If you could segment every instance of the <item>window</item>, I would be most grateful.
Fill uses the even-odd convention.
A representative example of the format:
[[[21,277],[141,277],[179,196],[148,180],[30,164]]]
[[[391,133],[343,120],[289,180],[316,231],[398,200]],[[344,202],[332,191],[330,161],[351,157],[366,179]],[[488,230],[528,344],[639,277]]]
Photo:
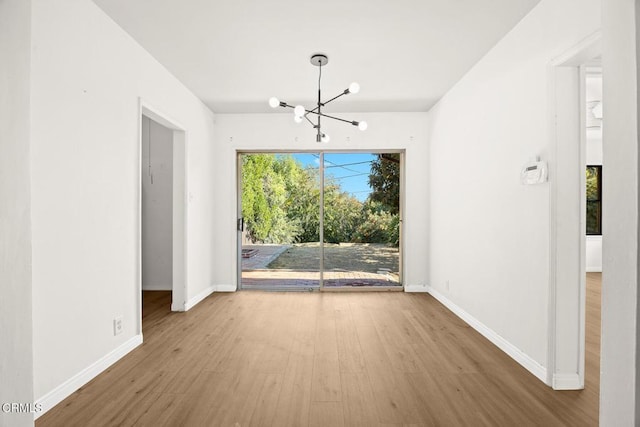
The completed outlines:
[[[587,166],[586,171],[586,235],[602,235],[602,166]]]

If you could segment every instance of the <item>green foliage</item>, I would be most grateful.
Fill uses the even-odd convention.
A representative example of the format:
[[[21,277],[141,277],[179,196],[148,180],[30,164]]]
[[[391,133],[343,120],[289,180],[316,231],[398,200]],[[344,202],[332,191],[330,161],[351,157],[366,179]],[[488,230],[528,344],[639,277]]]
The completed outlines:
[[[399,245],[399,215],[391,213],[383,204],[374,201],[368,200],[363,207],[361,220],[359,225],[352,236],[352,241],[358,243],[385,243],[397,246]]]
[[[586,196],[588,201],[599,200],[599,191],[598,184],[599,186],[598,175],[598,168],[594,167],[586,167]]]
[[[318,170],[311,168],[305,169],[289,155],[259,154],[251,154],[242,156],[243,167],[242,192],[242,211],[248,236],[253,242],[274,243],[284,244],[319,241],[319,230],[320,226],[319,207],[320,195]],[[328,243],[353,242],[381,243],[398,244],[399,234],[398,202],[368,200],[364,204],[342,190],[339,184],[326,177],[324,195],[324,240]]]
[[[590,235],[597,235],[601,234],[601,218],[602,204],[600,199],[601,195],[601,177],[597,176],[601,173],[601,167],[590,166],[586,168],[586,233]]]
[[[353,233],[361,220],[362,207],[362,203],[348,193],[342,192],[340,186],[330,181],[325,183],[325,189],[324,198],[325,202],[324,219],[324,241],[330,243],[351,242]]]
[[[320,216],[319,210],[320,196],[318,171],[315,169],[304,169],[297,164],[291,157],[290,159],[297,167],[296,171],[290,182],[288,188],[289,194],[285,208],[290,221],[297,224],[299,229],[298,233],[293,241],[297,243],[304,242],[319,242]]]
[[[377,158],[371,163],[371,171],[369,177],[369,184],[373,191],[369,197],[371,200],[382,203],[388,209],[391,214],[399,214],[400,174],[400,155],[397,153],[386,153],[384,154],[377,154]]]
[[[398,247],[400,238],[400,218],[398,214],[393,214],[387,228],[386,243],[393,245],[393,246]]]
[[[276,158],[272,155],[258,154],[243,156],[243,186],[242,190],[243,214],[249,237],[254,241],[259,241],[267,243],[291,243],[299,232],[299,227],[297,223],[289,220],[283,208],[288,200],[287,183],[284,175],[279,172]]]

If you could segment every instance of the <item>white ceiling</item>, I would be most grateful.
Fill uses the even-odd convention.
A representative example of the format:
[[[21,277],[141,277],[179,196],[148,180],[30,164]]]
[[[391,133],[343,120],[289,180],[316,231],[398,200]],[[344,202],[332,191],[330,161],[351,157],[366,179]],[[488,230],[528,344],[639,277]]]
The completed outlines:
[[[314,105],[317,94],[318,68],[309,63],[311,53],[322,52],[329,56],[329,64],[323,68],[322,85],[324,100],[344,90],[353,81],[359,82],[362,88],[359,94],[342,98],[332,105],[332,111],[427,111],[474,64],[523,17],[537,4],[539,0],[322,0],[313,2],[305,0],[181,0],[93,0],[216,113],[272,111],[266,103],[272,95],[293,104]]]

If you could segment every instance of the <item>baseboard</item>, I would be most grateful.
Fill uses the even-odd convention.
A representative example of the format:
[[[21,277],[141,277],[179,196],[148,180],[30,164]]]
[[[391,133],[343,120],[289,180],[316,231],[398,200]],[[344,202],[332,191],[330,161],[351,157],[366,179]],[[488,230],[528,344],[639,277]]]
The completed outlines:
[[[188,300],[185,304],[184,310],[187,311],[194,307],[196,305],[207,297],[216,290],[216,285],[211,285],[202,291],[192,298]]]
[[[217,286],[216,284],[215,290],[218,292],[234,292],[237,290],[235,285],[229,284],[218,284]]]
[[[552,387],[555,390],[579,390],[584,388],[584,384],[581,383],[579,375],[576,373],[569,374],[554,374]]]
[[[408,293],[425,293],[429,292],[429,287],[425,285],[405,285],[404,287],[404,291]]]
[[[182,312],[186,311],[186,308],[184,303],[180,303],[172,300],[171,307],[171,311],[174,312]]]
[[[143,342],[142,335],[136,335],[125,342],[92,364],[57,387],[39,399],[36,400],[36,404],[40,404],[43,410],[34,414],[34,419],[36,419],[48,411],[108,368]]]
[[[547,369],[526,354],[474,317],[458,306],[438,291],[431,287],[427,287],[428,291],[433,297],[486,338],[512,358],[539,379],[546,384],[547,382]]]
[[[587,273],[592,272],[602,272],[602,266],[594,266],[590,267],[588,266],[587,265],[586,270]]]

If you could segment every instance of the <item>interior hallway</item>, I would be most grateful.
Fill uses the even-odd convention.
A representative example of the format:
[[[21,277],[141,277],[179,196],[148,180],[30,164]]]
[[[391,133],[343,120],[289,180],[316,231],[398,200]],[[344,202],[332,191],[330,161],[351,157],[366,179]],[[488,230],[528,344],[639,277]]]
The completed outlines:
[[[553,391],[428,295],[399,293],[277,293],[255,292],[215,293],[187,313],[171,313],[169,292],[147,292],[144,298],[144,344],[37,420],[36,426],[188,425],[361,426],[390,425],[598,425],[601,273],[587,274],[586,387],[583,391]]]

